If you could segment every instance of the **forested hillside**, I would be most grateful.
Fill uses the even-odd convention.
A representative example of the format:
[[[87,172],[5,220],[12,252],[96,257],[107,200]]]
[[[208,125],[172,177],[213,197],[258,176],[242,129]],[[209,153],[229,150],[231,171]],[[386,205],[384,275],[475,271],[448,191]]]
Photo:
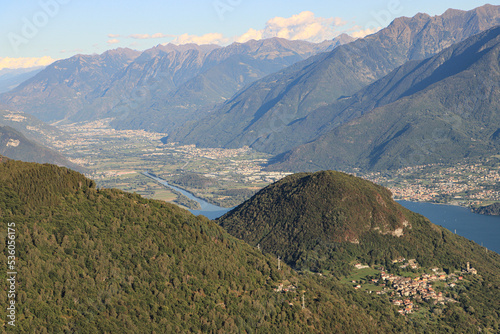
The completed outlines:
[[[497,269],[498,257],[491,256],[489,267],[476,265],[484,274],[483,284],[471,291],[476,298],[464,297],[471,307],[469,311],[451,304],[442,314],[409,320],[399,314],[387,297],[372,296],[355,290],[333,278],[306,272],[298,273],[282,263],[279,271],[276,258],[231,236],[215,223],[203,217],[197,217],[173,205],[146,199],[114,189],[95,189],[94,182],[71,170],[54,166],[7,160],[0,164],[0,190],[1,262],[7,262],[7,226],[14,229],[16,260],[14,265],[16,282],[15,299],[7,288],[0,290],[0,302],[4,305],[15,300],[15,331],[19,333],[175,333],[381,333],[474,332],[479,328],[498,328],[498,283],[490,273]],[[464,255],[478,254],[478,246],[465,242],[462,250]],[[4,330],[7,325],[6,307],[1,309],[0,316]],[[0,279],[6,283],[7,271],[2,270]],[[442,238],[456,240],[446,233]],[[302,292],[305,297],[302,309]],[[286,291],[278,287],[287,286]]]
[[[160,333],[211,332],[215,333],[262,332],[314,333],[337,332],[376,333],[399,332],[407,326],[403,318],[399,318],[386,301],[378,302],[385,311],[373,311],[385,321],[376,321],[351,296],[320,286],[312,276],[300,276],[287,267],[278,272],[276,259],[264,255],[258,250],[231,236],[216,224],[203,217],[197,217],[175,206],[115,190],[95,189],[94,183],[76,172],[50,165],[40,165],[8,160],[0,165],[0,182],[1,262],[6,263],[7,223],[15,223],[17,285],[16,310],[16,331],[20,333],[60,333],[65,332],[88,333]],[[282,294],[273,291],[284,278],[308,293],[306,310],[301,310],[299,293]],[[3,327],[7,326],[6,308],[2,308],[0,315]],[[7,290],[1,289],[0,302],[7,306]],[[5,282],[7,272],[3,269],[0,278]]]
[[[421,268],[442,268],[449,273],[460,272],[469,260],[481,275],[480,284],[473,284],[471,288],[460,295],[460,309],[465,310],[473,304],[474,312],[469,314],[471,322],[479,325],[497,329],[500,322],[500,255],[487,250],[473,242],[431,223],[427,218],[406,209],[394,201],[389,190],[365,180],[339,172],[322,171],[314,173],[300,173],[291,175],[263,189],[250,199],[220,218],[220,224],[233,235],[280,257],[297,270],[309,270],[342,279],[354,271],[354,263],[364,263],[371,267],[382,267],[391,272],[400,272],[400,267],[393,261],[402,258],[415,260]]]

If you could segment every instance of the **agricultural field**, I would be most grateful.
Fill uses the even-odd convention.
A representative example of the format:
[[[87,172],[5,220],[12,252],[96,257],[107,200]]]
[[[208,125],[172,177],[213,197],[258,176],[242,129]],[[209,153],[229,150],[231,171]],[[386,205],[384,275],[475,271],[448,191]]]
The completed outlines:
[[[184,196],[142,175],[143,171],[150,171],[172,184],[182,188],[211,203],[225,207],[232,207],[251,197],[255,192],[290,173],[267,172],[262,169],[271,157],[248,148],[234,149],[216,149],[198,148],[193,145],[182,146],[174,144],[162,144],[161,139],[167,134],[146,132],[141,130],[115,130],[109,127],[109,120],[83,123],[76,123],[59,127],[69,135],[65,140],[56,141],[53,145],[72,161],[88,169],[87,176],[96,181],[99,187],[114,188],[137,193],[145,197],[173,202],[190,209],[196,209],[196,203],[192,203]]]

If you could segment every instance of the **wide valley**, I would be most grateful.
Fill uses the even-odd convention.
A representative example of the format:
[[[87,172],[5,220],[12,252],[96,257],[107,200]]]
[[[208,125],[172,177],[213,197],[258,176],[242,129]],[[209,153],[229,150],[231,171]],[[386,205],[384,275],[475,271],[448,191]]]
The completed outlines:
[[[107,121],[89,123],[60,126],[68,135],[66,139],[55,141],[55,146],[67,156],[87,169],[87,176],[97,181],[98,187],[110,187],[138,193],[145,197],[173,202],[188,209],[195,214],[202,214],[211,219],[215,219],[250,197],[260,189],[290,174],[286,172],[269,172],[264,169],[270,156],[248,148],[236,149],[212,149],[172,144],[164,145],[160,140],[165,134],[130,130],[118,131],[110,128]],[[490,203],[499,199],[498,179],[499,157],[494,157],[482,161],[466,162],[452,167],[435,165],[410,168],[390,173],[362,173],[358,171],[347,171],[388,187],[403,206],[425,216],[435,223],[476,242],[491,251],[500,252],[500,217],[473,214],[467,206]]]

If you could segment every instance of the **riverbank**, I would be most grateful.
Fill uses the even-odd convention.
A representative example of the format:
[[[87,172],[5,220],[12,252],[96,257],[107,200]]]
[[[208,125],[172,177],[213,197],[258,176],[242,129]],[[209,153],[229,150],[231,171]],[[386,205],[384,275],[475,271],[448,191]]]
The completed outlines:
[[[221,216],[233,208],[226,208],[212,204],[203,199],[196,196],[190,192],[176,186],[170,185],[167,181],[162,179],[151,173],[147,172],[143,172],[143,176],[144,175],[169,188],[180,193],[184,196],[193,201],[198,202],[200,209],[189,209],[190,212],[196,215],[203,215],[210,219],[215,219]]]

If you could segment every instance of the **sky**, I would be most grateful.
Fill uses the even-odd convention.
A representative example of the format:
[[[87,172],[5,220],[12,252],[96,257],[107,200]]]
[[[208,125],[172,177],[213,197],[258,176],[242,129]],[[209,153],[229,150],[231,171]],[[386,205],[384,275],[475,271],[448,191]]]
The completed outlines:
[[[363,0],[359,1],[315,0],[182,0],[140,0],[0,0],[0,68],[17,68],[47,65],[58,59],[68,58],[76,54],[99,54],[111,49],[126,47],[142,51],[160,44],[183,44],[190,43],[227,45],[234,42],[244,42],[251,39],[278,37],[319,42],[346,33],[354,37],[362,37],[388,25],[394,19],[401,16],[411,17],[420,12],[432,15],[441,15],[449,8],[469,10],[488,3],[498,5],[500,0],[486,2],[471,0]]]

